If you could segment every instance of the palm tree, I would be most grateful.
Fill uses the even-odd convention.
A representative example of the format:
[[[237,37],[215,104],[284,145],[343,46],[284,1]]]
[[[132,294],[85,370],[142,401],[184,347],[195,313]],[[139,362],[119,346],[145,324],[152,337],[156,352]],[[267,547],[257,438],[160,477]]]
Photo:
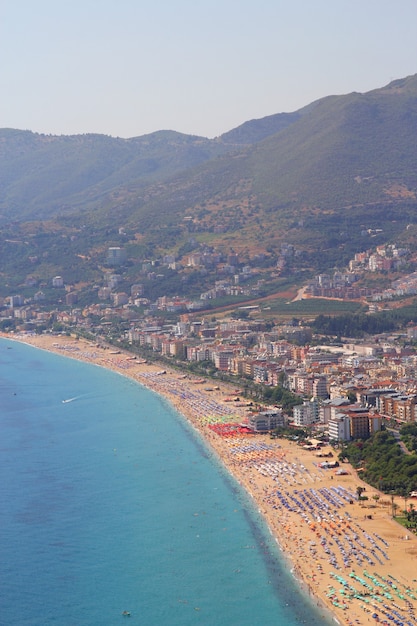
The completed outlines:
[[[407,514],[408,521],[410,522],[411,526],[415,526],[415,524],[416,512],[414,503],[410,503],[409,510]]]
[[[395,495],[391,494],[391,503],[392,513],[392,517],[394,517],[394,496]]]
[[[404,505],[405,503],[404,512],[405,516],[407,513],[407,504],[408,498],[408,494],[407,491],[403,497],[404,497]]]
[[[408,514],[407,513],[407,508],[408,494],[408,490],[405,488],[403,488],[399,491],[399,495],[404,498],[404,515]]]

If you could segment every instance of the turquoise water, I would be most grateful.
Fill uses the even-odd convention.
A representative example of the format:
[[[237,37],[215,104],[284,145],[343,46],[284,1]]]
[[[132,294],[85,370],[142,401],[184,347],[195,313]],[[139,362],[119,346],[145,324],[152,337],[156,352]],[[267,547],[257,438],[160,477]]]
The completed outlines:
[[[112,626],[129,620],[129,625],[210,626],[232,626],[324,624],[324,618],[297,589],[264,525],[237,486],[220,467],[185,421],[160,397],[127,378],[107,370],[5,340],[0,340],[0,624],[10,626],[91,626]],[[122,611],[130,611],[130,618],[123,617]]]

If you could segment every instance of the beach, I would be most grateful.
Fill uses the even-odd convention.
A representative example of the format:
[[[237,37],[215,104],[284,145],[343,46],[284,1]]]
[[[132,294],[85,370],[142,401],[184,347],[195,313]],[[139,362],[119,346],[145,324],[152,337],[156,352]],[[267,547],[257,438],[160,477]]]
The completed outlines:
[[[295,576],[318,605],[330,611],[340,624],[365,624],[372,623],[417,624],[417,538],[392,520],[392,499],[363,483],[349,464],[342,463],[338,469],[321,469],[317,451],[304,450],[294,442],[241,432],[237,425],[246,418],[248,409],[244,402],[230,401],[237,395],[233,387],[196,378],[157,364],[151,364],[113,347],[99,346],[81,339],[64,336],[8,336],[9,340],[13,338],[40,348],[108,368],[133,379],[166,398],[193,426],[217,455],[227,469],[251,496],[284,554]],[[357,486],[365,487],[368,500],[358,503]],[[404,499],[396,498],[394,502],[400,510],[404,508]]]

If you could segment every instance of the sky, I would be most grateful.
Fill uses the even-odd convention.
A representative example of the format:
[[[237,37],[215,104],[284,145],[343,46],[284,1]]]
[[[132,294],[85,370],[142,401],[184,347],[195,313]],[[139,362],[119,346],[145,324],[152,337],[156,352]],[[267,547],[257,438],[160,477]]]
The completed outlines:
[[[417,0],[249,0],[0,0],[0,128],[12,128],[57,135],[96,133],[128,138],[166,129],[206,137],[216,137],[246,121],[277,113],[294,111],[326,95],[364,92],[384,86],[393,80],[417,73]]]

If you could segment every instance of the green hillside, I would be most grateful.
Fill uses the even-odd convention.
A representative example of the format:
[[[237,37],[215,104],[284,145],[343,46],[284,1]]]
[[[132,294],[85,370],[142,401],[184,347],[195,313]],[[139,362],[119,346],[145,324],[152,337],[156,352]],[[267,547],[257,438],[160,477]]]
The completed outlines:
[[[159,132],[147,136],[126,140],[99,135],[63,136],[36,135],[28,131],[6,130],[0,131],[0,186],[1,190],[0,211],[4,219],[43,218],[77,209],[97,206],[104,195],[126,186],[135,187],[157,180],[162,180],[181,170],[211,158],[225,150],[223,146],[206,139],[168,132]]]
[[[100,208],[106,198],[115,205],[127,195],[140,194],[148,186],[162,182],[179,173],[190,169],[226,153],[233,152],[273,134],[297,120],[300,114],[279,114],[246,123],[218,138],[211,140],[203,137],[191,136],[171,131],[160,131],[144,136],[128,139],[92,134],[69,136],[55,136],[10,129],[0,129],[0,221],[28,219],[43,219],[80,210]]]
[[[343,247],[347,255],[361,244],[361,230],[382,228],[385,239],[399,232],[410,222],[415,222],[417,202],[417,145],[414,138],[417,125],[417,75],[393,83],[382,89],[367,93],[328,97],[306,106],[289,126],[253,145],[209,161],[155,186],[146,188],[146,193],[125,199],[125,205],[118,207],[118,218],[126,221],[130,228],[152,233],[153,239],[164,230],[178,229],[184,218],[188,218],[187,230],[210,240],[225,241],[239,249],[262,245],[265,250],[284,242],[294,243],[310,254],[312,260],[317,251],[331,250],[322,257],[323,265],[334,263],[334,258],[343,256]]]
[[[220,139],[224,142],[244,145],[257,143],[270,136],[280,132],[301,118],[303,114],[303,110],[291,113],[282,113],[269,116],[259,119],[251,120],[232,130],[223,134]]]
[[[416,223],[417,211],[417,75],[394,81],[387,86],[364,94],[355,93],[323,98],[292,114],[279,114],[246,123],[214,140],[164,131],[128,140],[97,135],[57,137],[7,129],[0,131],[0,212],[3,224],[0,239],[4,280],[12,274],[17,263],[22,278],[31,271],[29,259],[47,245],[54,272],[59,273],[65,264],[77,269],[77,281],[85,274],[98,277],[106,246],[126,244],[132,263],[171,251],[175,253],[203,244],[227,252],[233,248],[247,260],[260,253],[274,258],[281,245],[292,243],[297,251],[297,267],[310,272],[343,266],[356,251],[402,236],[409,224]],[[53,224],[30,225],[34,220],[53,220]]]
[[[319,101],[293,125],[281,133],[266,140],[252,149],[251,162],[256,191],[267,208],[287,204],[290,198],[296,207],[315,207],[323,209],[333,209],[343,206],[400,199],[402,194],[404,198],[414,198],[417,186],[417,154],[415,136],[417,125],[417,75],[401,81],[396,81],[385,88],[364,94],[353,93],[346,96],[330,97]]]

